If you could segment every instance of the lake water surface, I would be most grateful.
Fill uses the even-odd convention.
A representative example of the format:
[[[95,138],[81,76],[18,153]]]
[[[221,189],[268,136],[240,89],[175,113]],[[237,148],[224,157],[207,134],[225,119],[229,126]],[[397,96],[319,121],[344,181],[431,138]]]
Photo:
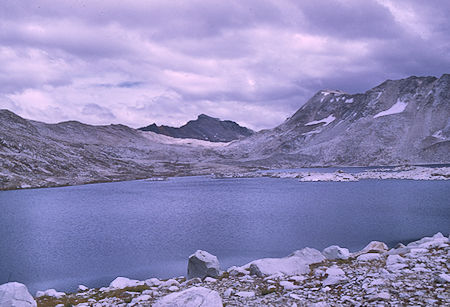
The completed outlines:
[[[255,178],[249,179],[212,179],[205,177],[183,177],[159,182],[135,181],[55,188],[8,191],[0,191],[0,283],[12,280],[25,283],[32,292],[49,288],[60,290],[74,290],[79,283],[92,287],[106,286],[117,276],[144,279],[152,277],[173,277],[186,274],[188,256],[200,248],[218,256],[223,269],[233,265],[241,265],[252,260],[265,257],[281,257],[306,246],[322,249],[334,243],[354,251],[364,247],[370,240],[380,240],[392,245],[398,242],[406,242],[441,231],[447,236],[450,229],[450,181],[368,180],[357,182],[300,182],[294,179]]]

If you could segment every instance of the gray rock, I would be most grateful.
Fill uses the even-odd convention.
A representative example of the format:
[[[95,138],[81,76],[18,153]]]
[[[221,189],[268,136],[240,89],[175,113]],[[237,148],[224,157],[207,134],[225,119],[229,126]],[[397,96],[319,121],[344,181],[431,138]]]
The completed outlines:
[[[217,291],[212,290],[202,287],[193,287],[186,290],[170,294],[165,296],[157,301],[153,306],[156,307],[223,307],[222,299]]]
[[[10,282],[5,284],[0,285],[0,306],[5,307],[35,307],[37,306],[36,302],[28,291],[27,287],[23,284],[16,282]]]
[[[263,277],[264,275],[260,270],[257,265],[253,264],[251,264],[250,267],[250,275],[256,275],[258,277]]]
[[[220,274],[220,265],[217,257],[205,251],[197,250],[194,254],[189,257],[188,266],[188,279],[196,278],[196,277],[200,278],[211,277],[217,278]]]

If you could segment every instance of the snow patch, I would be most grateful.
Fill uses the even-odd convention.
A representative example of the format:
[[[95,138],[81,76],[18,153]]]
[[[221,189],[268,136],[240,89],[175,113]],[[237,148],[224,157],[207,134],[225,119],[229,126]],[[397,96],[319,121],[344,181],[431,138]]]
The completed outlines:
[[[445,138],[442,132],[442,130],[439,130],[435,132],[432,136],[432,137],[443,140],[446,140],[446,136]]]
[[[326,126],[335,120],[336,119],[332,114],[327,117],[323,119],[309,122],[304,125],[307,126],[314,125],[318,124],[323,123],[325,124],[322,126]]]
[[[374,118],[378,118],[379,117],[384,116],[401,113],[405,110],[408,104],[409,103],[398,100],[392,107],[387,110],[381,112],[375,115]]]
[[[349,104],[354,102],[354,98],[351,98],[347,99],[343,102],[348,103],[349,103]]]

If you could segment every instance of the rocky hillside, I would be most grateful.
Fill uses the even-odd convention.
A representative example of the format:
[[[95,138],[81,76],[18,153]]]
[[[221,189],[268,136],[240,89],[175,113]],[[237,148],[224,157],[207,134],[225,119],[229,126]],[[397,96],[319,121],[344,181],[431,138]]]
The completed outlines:
[[[333,90],[320,90],[289,119],[274,129],[261,131],[246,139],[234,143],[228,147],[224,153],[229,158],[236,159],[249,164],[265,164],[269,166],[352,165],[389,165],[415,163],[450,163],[450,74],[445,74],[441,78],[429,77],[410,77],[406,79],[386,81],[362,94],[350,94]]]
[[[139,131],[123,125],[94,126],[72,121],[55,124],[50,124],[24,119],[7,110],[0,110],[0,189],[6,189],[68,185],[103,181],[126,180],[156,176],[169,176],[208,173],[213,168],[220,169],[221,165],[209,164],[208,160],[218,157],[213,149],[221,144],[194,140],[179,140],[149,132]]]
[[[150,131],[176,138],[184,138],[204,140],[212,142],[227,142],[252,135],[254,132],[247,128],[243,127],[232,121],[227,120],[223,121],[219,119],[202,114],[195,120],[191,120],[186,124],[178,128],[171,127],[162,125],[161,127],[154,124],[141,128],[138,130],[146,131]]]

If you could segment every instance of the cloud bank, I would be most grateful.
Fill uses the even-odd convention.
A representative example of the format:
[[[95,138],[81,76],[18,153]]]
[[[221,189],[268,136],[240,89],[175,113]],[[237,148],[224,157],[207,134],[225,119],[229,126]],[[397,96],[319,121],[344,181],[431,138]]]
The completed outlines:
[[[202,113],[225,119],[230,119],[257,130],[276,126],[298,109],[314,93],[322,88],[340,89],[351,93],[364,91],[384,81],[414,75],[442,75],[450,66],[450,1],[388,0],[338,0],[290,1],[286,0],[210,1],[156,1],[134,0],[82,1],[19,0],[0,2],[0,108],[7,108],[27,118],[49,122],[76,120],[92,124],[122,123],[135,128],[153,123],[178,126]]]

